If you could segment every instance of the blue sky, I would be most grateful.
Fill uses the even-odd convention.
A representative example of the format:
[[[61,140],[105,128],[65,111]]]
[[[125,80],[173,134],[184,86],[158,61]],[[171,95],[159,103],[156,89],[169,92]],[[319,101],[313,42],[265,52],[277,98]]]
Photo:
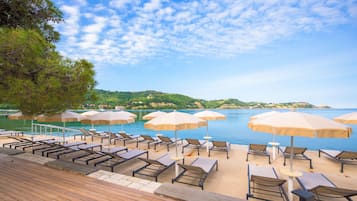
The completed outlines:
[[[131,91],[154,90],[172,93],[179,93],[208,100],[224,98],[237,98],[244,101],[283,102],[298,101],[306,101],[316,105],[328,105],[339,108],[357,108],[357,0],[308,0],[304,1],[290,0],[285,1],[269,0],[240,1],[234,0],[202,0],[190,1],[150,0],[146,1],[136,0],[60,0],[55,3],[64,13],[64,23],[55,26],[61,34],[61,39],[57,46],[62,54],[73,59],[85,58],[95,64],[97,88],[115,91]]]

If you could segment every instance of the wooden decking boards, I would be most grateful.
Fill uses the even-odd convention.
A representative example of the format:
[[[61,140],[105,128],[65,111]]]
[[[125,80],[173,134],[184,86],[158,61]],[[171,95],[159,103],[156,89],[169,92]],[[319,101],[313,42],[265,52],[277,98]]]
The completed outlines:
[[[136,200],[137,201],[157,201],[172,200],[172,199],[124,187],[81,175],[54,169],[31,162],[9,156],[0,155],[0,200],[34,200],[38,201],[45,200],[78,200],[89,201],[93,200],[120,201]]]

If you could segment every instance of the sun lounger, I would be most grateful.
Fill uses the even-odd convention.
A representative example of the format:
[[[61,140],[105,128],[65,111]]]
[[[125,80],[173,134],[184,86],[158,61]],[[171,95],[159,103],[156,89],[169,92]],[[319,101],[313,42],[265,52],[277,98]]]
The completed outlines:
[[[166,137],[167,136],[159,136],[157,137],[161,140],[160,144],[166,144],[168,153],[169,151],[169,146],[174,144],[179,141],[181,141],[182,144],[182,139],[178,138],[178,139]]]
[[[346,151],[328,150],[320,149],[319,152],[319,157],[321,156],[321,152],[325,154],[336,161],[341,163],[341,167],[340,172],[342,172],[343,174],[345,164],[350,164],[357,165],[357,152],[350,151]]]
[[[154,145],[154,150],[156,150],[156,145],[160,143],[161,141],[160,139],[155,137],[156,138],[154,138],[149,135],[140,135],[141,138],[143,138],[143,140],[139,142],[142,143],[144,142],[147,143],[147,149],[150,149],[150,145]]]
[[[352,201],[351,197],[356,196],[357,194],[357,190],[348,189],[342,188],[337,187],[335,184],[322,174],[318,173],[303,172],[302,176],[296,178],[302,189],[313,193],[315,197],[315,200],[334,200],[340,198],[344,198],[344,199]]]
[[[269,164],[271,164],[270,155],[267,151],[267,145],[263,144],[249,144],[248,150],[246,158],[246,161],[248,161],[248,156],[251,154],[264,156],[268,157]]]
[[[94,137],[100,138],[102,144],[104,139],[109,139],[109,135],[106,133],[98,133],[94,131],[90,131],[82,128],[78,129],[80,130],[84,137],[84,140],[86,140],[86,137],[91,137],[91,141],[93,142],[94,141]],[[82,135],[81,138],[82,140]],[[75,136],[74,137],[75,139]]]
[[[103,149],[100,151],[95,151],[88,149],[80,149],[87,152],[89,154],[85,154],[72,158],[72,161],[73,163],[77,161],[78,162],[83,162],[87,164],[88,166],[89,162],[96,162],[105,160],[111,158],[113,158],[113,154],[115,154],[122,151],[126,151],[127,153],[128,149],[125,147],[112,147],[114,148],[109,148]]]
[[[119,138],[116,140],[114,140],[114,144],[116,144],[116,141],[118,140],[123,141],[123,146],[126,146],[126,142],[129,141],[136,141],[136,147],[138,147],[138,143],[139,141],[140,135],[131,135],[124,133],[120,132],[119,135],[122,137],[120,138]]]
[[[3,145],[3,147],[8,146],[11,148],[18,149],[18,148],[23,150],[23,151],[27,148],[31,147],[31,148],[43,145],[45,143],[43,142],[54,143],[58,142],[58,141],[52,138],[42,139],[33,140],[22,138],[20,139],[16,139],[19,141],[17,142],[7,143]]]
[[[279,179],[274,168],[269,166],[257,166],[248,164],[248,192],[245,199],[253,198],[263,200],[280,200],[278,199],[289,201],[288,197],[282,185],[287,181],[285,180]]]
[[[57,158],[55,159],[60,159],[61,157],[66,155],[69,154],[77,153],[82,154],[86,154],[88,153],[84,150],[93,150],[96,148],[100,148],[98,149],[102,150],[102,145],[100,144],[85,144],[81,145],[72,147],[68,147],[68,148],[63,150],[55,151],[51,153],[47,153],[48,158],[49,157],[51,156]],[[77,157],[79,156],[77,155],[71,158]],[[82,153],[79,153],[80,152]]]
[[[154,177],[156,182],[158,181],[158,176],[166,170],[175,164],[175,161],[171,159],[170,155],[169,154],[165,154],[154,160],[152,159],[137,158],[147,163],[144,166],[137,169],[132,172],[132,176],[136,177],[135,176],[135,174],[143,175],[145,176]]]
[[[111,157],[107,159],[94,163],[95,166],[109,167],[112,170],[110,171],[114,172],[115,165],[116,166],[130,160],[138,157],[142,155],[146,154],[146,158],[148,159],[148,151],[138,150],[139,149],[136,149],[132,150],[127,151],[129,152],[124,153],[120,153],[110,154]]]
[[[187,144],[183,146],[182,147],[182,153],[184,153],[184,148],[188,147],[189,146],[194,147],[192,148],[197,149],[198,153],[198,155],[200,155],[199,150],[201,148],[206,144],[206,141],[204,140],[190,139],[192,138],[187,138],[185,139],[187,142]]]
[[[208,156],[210,157],[211,150],[212,151],[223,151],[227,153],[227,160],[229,157],[229,153],[231,145],[229,142],[223,141],[212,141],[212,145],[209,149],[209,153]]]
[[[304,160],[308,160],[310,165],[310,169],[313,169],[312,162],[312,161],[309,157],[305,155],[305,150],[306,152],[307,148],[301,147],[293,147],[293,159]],[[282,152],[284,157],[284,161],[283,165],[286,166],[286,159],[289,159],[291,155],[291,147],[279,147],[280,151]]]
[[[0,132],[0,136],[18,136],[22,135],[23,137],[24,133],[23,131],[14,131],[10,130],[12,131],[3,130],[1,131]]]
[[[72,147],[74,147],[86,144],[86,142],[71,142],[73,143],[68,143],[61,145],[63,144],[54,144],[54,145],[47,148],[41,149],[42,150],[38,150],[36,151],[40,151],[42,156],[44,156],[49,157],[47,156],[51,153],[62,151],[68,149]]]
[[[190,165],[178,164],[183,170],[178,176],[172,179],[172,183],[177,182],[201,187],[202,191],[204,188],[204,183],[207,178],[209,174],[213,169],[215,166],[217,172],[218,168],[218,161],[213,159],[200,158],[196,158]]]

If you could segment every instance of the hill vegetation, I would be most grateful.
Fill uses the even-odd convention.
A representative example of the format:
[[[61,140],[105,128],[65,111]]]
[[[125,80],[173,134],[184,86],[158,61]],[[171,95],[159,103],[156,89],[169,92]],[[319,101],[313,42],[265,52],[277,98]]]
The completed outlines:
[[[225,109],[250,108],[315,108],[317,107],[309,103],[303,102],[275,103],[251,102],[244,102],[237,99],[231,99],[209,100],[197,99],[187,96],[179,94],[163,93],[163,92],[148,90],[149,91],[131,92],[115,92],[103,90],[95,90],[97,96],[95,100],[88,96],[83,106],[84,108],[121,109],[192,109],[214,108]]]

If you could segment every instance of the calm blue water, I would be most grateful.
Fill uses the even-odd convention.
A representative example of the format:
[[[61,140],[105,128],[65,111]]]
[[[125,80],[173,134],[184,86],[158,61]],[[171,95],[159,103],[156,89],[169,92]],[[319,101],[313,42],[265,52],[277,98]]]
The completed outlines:
[[[250,117],[263,112],[272,111],[267,109],[255,109],[251,110],[245,109],[238,109],[234,110],[214,110],[224,114],[227,116],[227,120],[209,121],[209,135],[218,140],[227,140],[233,143],[238,144],[261,143],[265,144],[273,140],[273,135],[266,133],[252,132],[247,126]],[[316,150],[322,148],[327,149],[350,150],[357,151],[357,125],[348,125],[351,126],[353,131],[352,136],[348,139],[339,139],[337,138],[329,139],[297,137],[294,138],[295,146],[301,146]],[[146,121],[141,120],[142,116],[153,111],[147,110],[137,110],[132,112],[137,114],[139,120],[132,124],[122,125],[112,125],[109,130],[116,132],[124,129],[127,133],[136,134],[149,134],[154,136],[157,132],[143,128]],[[344,114],[357,111],[357,109],[300,109],[297,111],[320,115],[328,118],[332,118]],[[186,130],[178,131],[178,137],[183,138],[189,137],[202,139],[206,132],[206,128],[202,127],[194,130]],[[12,123],[19,124],[16,129],[21,129],[30,130],[30,121],[12,121],[2,118],[0,121],[0,128],[6,127],[6,124]],[[276,136],[275,141],[280,142],[281,145],[286,146],[290,144],[290,136]],[[82,125],[79,123],[67,123],[65,127],[76,128],[91,128],[91,125]],[[109,129],[107,125],[95,125],[96,130],[106,131]],[[174,137],[174,131],[160,131],[167,136]],[[180,110],[180,111],[193,114],[201,110]],[[62,125],[60,122],[54,125]]]

